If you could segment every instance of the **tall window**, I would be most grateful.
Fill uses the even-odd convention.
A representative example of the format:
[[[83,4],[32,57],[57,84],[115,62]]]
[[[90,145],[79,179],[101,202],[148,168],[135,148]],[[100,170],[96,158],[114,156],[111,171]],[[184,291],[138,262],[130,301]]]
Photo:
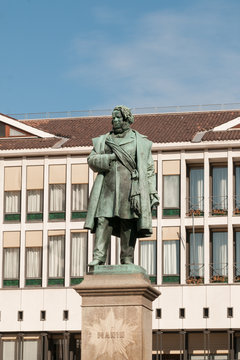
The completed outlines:
[[[49,267],[49,277],[48,284],[51,285],[60,284],[64,285],[64,265],[65,243],[65,237],[66,236],[58,234],[60,235],[55,234],[57,235],[50,235],[49,238],[49,259],[48,263]]]
[[[71,170],[72,170],[71,174],[72,188],[72,219],[77,219],[86,217],[87,208],[88,202],[88,165],[83,163],[84,164],[73,164]]]
[[[20,232],[17,232],[13,231],[11,232],[4,232],[3,235],[3,285],[6,286],[18,286],[19,284],[19,279],[20,257]]]
[[[203,215],[204,207],[204,175],[203,168],[197,167],[192,167],[190,168],[189,169],[189,198],[188,207],[189,215],[193,214],[199,216],[199,215]]]
[[[240,282],[240,231],[236,231],[235,234],[235,239],[234,256],[234,266],[235,272],[234,270],[235,281]]]
[[[2,348],[3,354],[2,359],[5,360],[15,360],[16,346],[16,339],[14,340],[4,340],[2,343]]]
[[[235,181],[234,194],[235,192],[234,201],[234,214],[239,215],[240,215],[240,166],[238,165],[237,164],[234,168],[234,175]]]
[[[57,220],[57,219],[61,220],[65,219],[65,199],[66,185],[65,187],[66,181],[66,166],[64,165],[50,165],[49,170],[49,219],[52,220]]]
[[[180,227],[162,227],[163,253],[163,283],[170,282],[179,283],[180,279],[180,252],[179,239]]]
[[[27,220],[42,220],[43,218],[43,166],[28,166],[27,169]]]
[[[227,193],[228,195],[228,186],[227,167],[225,166],[214,166],[212,169],[212,214],[215,215],[226,215],[228,206],[227,207],[228,198]]]
[[[203,282],[204,270],[204,244],[203,233],[201,232],[192,232],[188,234],[188,258],[187,262],[188,266],[187,271],[187,283],[201,283]]]
[[[140,266],[142,266],[147,272],[150,276],[155,278],[151,280],[156,282],[157,265],[156,261],[157,259],[157,241],[155,240],[139,240],[140,252]]]
[[[20,221],[21,216],[20,212],[21,208],[21,167],[7,167],[5,168],[4,177],[4,183],[5,199],[4,220],[7,221]]]
[[[24,340],[23,343],[23,355],[22,359],[25,360],[37,360],[39,359],[38,352],[39,340]]]
[[[25,252],[26,254],[26,285],[41,285],[42,269],[42,231],[26,231],[26,236],[25,240],[26,248]]]
[[[180,161],[163,161],[163,216],[180,216]]]
[[[78,279],[83,277],[85,272],[86,272],[87,252],[87,232],[73,232],[71,235],[71,285],[73,285],[80,282]]]
[[[222,282],[227,281],[228,269],[228,233],[224,231],[213,231],[212,234],[212,282]]]

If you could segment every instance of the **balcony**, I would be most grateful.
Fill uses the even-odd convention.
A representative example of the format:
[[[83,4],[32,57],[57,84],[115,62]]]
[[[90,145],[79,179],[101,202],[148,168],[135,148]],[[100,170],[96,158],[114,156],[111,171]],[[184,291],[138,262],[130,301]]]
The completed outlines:
[[[205,283],[204,282],[204,264],[202,263],[196,264],[198,263],[193,263],[191,264],[187,264],[186,267],[186,275],[187,273],[186,279],[186,283],[189,284],[193,284],[197,285]]]
[[[234,271],[234,282],[240,282],[240,263],[234,263],[233,267]]]
[[[186,199],[187,207],[186,205],[187,211],[186,216],[192,217],[198,216],[196,217],[203,216],[204,216],[204,197],[202,196],[198,196],[200,197],[194,197],[188,198]]]
[[[211,283],[227,283],[228,281],[228,263],[214,263],[216,264],[211,263],[210,266],[210,279]]]
[[[240,195],[236,195],[234,196],[233,211],[233,215],[239,216],[240,214]]]
[[[212,210],[211,212],[213,216],[226,216],[228,213],[228,196],[226,195],[224,196],[214,196],[210,197],[212,206]]]

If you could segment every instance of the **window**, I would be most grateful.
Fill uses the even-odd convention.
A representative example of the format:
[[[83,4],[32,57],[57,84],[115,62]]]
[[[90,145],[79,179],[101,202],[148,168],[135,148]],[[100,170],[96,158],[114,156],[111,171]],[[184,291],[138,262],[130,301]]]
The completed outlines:
[[[240,231],[236,231],[235,233],[234,240],[234,279],[236,282],[240,282]]]
[[[64,220],[65,218],[65,196],[66,170],[66,166],[64,165],[50,165],[49,170],[49,219],[52,220]]]
[[[180,216],[180,160],[175,160],[173,161],[163,161],[163,216]]]
[[[86,271],[87,253],[87,232],[72,232],[71,237],[71,285],[73,285],[81,282]]]
[[[227,282],[228,268],[228,233],[224,231],[213,231],[212,233],[211,242],[212,247],[211,251],[212,255],[211,274],[212,274],[211,281],[214,282]]]
[[[150,276],[150,278],[152,282],[156,281],[157,266],[156,262],[157,258],[157,244],[156,240],[141,240],[139,241],[140,251],[140,266],[142,266],[147,272]]]
[[[179,238],[179,234],[180,230],[179,227],[162,227],[163,253],[163,283],[179,283],[180,279],[180,265],[179,267],[180,261],[180,255]]]
[[[179,308],[179,318],[183,319],[184,317],[185,319],[185,308]]]
[[[213,166],[212,169],[212,214],[215,215],[226,215],[228,206],[227,207],[228,198],[227,193],[228,195],[228,186],[227,167],[225,166]]]
[[[203,308],[203,318],[209,318],[209,308]]]
[[[64,283],[64,259],[65,247],[64,249],[65,236],[61,234],[50,236],[49,237],[49,257],[48,261],[49,269],[49,274],[48,285],[63,285]]]
[[[5,194],[4,199],[4,220],[7,221],[20,221],[21,217],[20,211],[21,207],[21,167],[5,167],[4,174],[4,190]]]
[[[16,346],[16,339],[14,340],[3,340],[2,344],[3,350],[3,355],[2,359],[5,360],[15,360]]]
[[[20,253],[19,248],[4,248],[3,250],[4,264],[4,280],[3,282],[4,286],[18,286],[19,284],[19,257]]]
[[[25,249],[26,259],[26,285],[29,286],[41,286],[42,268],[42,231],[26,231],[25,239],[26,251]]]
[[[240,215],[240,165],[236,165],[234,168],[234,178],[235,182],[234,191],[234,214],[236,215]]]
[[[189,188],[189,197],[187,207],[189,216],[201,216],[203,215],[204,207],[204,175],[203,168],[197,167],[190,167],[188,171],[189,175],[188,174]]]
[[[197,232],[193,231],[195,232],[189,232],[188,234],[187,253],[188,258],[187,261],[187,283],[190,284],[196,284],[203,283],[204,269],[204,244],[203,233],[201,232]]]
[[[180,179],[179,175],[167,175],[163,177],[163,186],[164,190],[163,195],[163,215],[168,215],[179,216],[180,214],[180,194],[179,190],[180,186]]]
[[[156,317],[157,319],[161,319],[162,317],[162,309],[161,308],[157,308],[156,311]]]
[[[88,164],[83,163],[81,164],[72,164],[71,171],[72,194],[72,203],[71,207],[72,215],[72,219],[77,219],[84,218],[86,217],[88,201]]]
[[[228,318],[232,318],[233,316],[233,308],[232,307],[228,307],[227,310],[227,316]]]
[[[88,201],[88,185],[86,184],[72,184],[72,219],[81,218],[86,216]]]

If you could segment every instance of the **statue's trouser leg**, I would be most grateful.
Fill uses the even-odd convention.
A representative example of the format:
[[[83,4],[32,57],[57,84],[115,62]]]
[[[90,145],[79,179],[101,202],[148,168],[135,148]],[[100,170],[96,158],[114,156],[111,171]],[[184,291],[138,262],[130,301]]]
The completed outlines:
[[[122,264],[123,264],[127,261],[134,262],[134,249],[136,241],[137,230],[136,229],[136,221],[134,220],[125,219],[121,219],[121,228],[120,232],[121,244],[121,250],[120,259]]]
[[[98,223],[95,236],[95,243],[93,255],[94,260],[96,259],[101,261],[101,262],[105,263],[109,244],[111,237],[112,231],[112,227],[109,223],[109,218],[99,217],[98,219]]]

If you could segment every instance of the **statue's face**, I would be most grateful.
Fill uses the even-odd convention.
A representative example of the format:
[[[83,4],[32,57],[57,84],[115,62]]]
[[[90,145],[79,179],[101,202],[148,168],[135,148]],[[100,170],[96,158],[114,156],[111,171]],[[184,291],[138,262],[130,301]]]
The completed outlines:
[[[130,125],[127,121],[124,121],[124,119],[120,111],[118,110],[114,110],[112,113],[112,120],[113,130],[115,134],[122,133],[128,129]]]

